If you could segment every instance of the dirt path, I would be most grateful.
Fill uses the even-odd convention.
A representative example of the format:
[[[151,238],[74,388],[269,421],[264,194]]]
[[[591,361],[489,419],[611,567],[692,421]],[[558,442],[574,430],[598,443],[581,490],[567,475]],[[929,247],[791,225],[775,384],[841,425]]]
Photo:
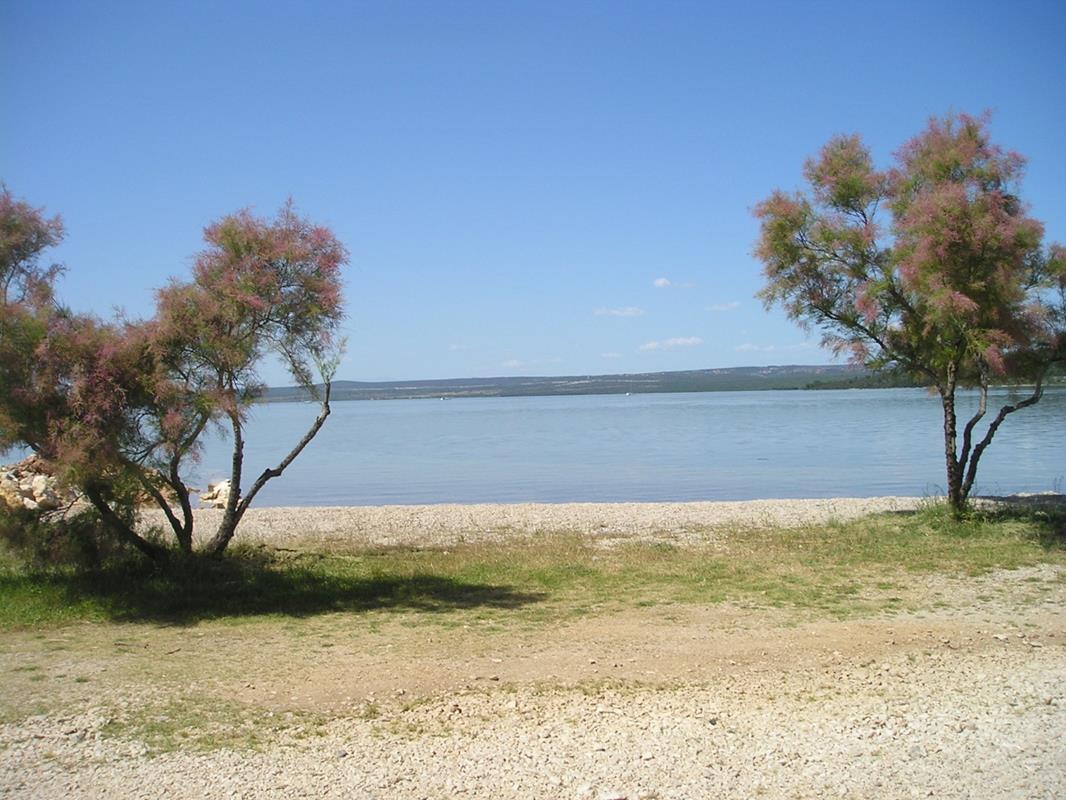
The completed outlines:
[[[1066,574],[1052,566],[969,579],[921,578],[910,591],[949,599],[927,613],[842,621],[804,617],[797,612],[724,606],[662,606],[588,615],[574,622],[517,628],[491,621],[453,626],[416,621],[402,614],[375,621],[348,614],[176,627],[141,625],[89,625],[4,635],[0,664],[7,681],[0,738],[0,793],[14,797],[201,797],[488,798],[917,797],[1030,798],[1066,795]]]

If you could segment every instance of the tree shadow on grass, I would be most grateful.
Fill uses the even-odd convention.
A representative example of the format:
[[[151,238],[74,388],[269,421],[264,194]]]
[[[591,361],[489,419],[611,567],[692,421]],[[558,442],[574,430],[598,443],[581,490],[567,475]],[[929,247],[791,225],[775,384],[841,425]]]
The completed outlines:
[[[993,505],[980,511],[984,518],[993,521],[1028,523],[1035,528],[1037,542],[1046,550],[1066,550],[1066,496],[1060,494],[1050,495],[983,497],[979,499],[993,501]]]
[[[984,495],[974,497],[975,500],[991,502],[994,506],[1013,511],[1041,511],[1066,513],[1066,495],[1055,493],[1040,493],[1042,494]]]
[[[283,563],[246,553],[220,559],[193,558],[176,562],[161,570],[137,562],[88,572],[53,572],[0,577],[0,583],[30,582],[67,602],[90,603],[112,620],[130,622],[152,621],[183,625],[213,619],[275,615],[305,617],[334,612],[366,612],[380,610],[405,610],[436,614],[479,608],[515,609],[545,600],[544,593],[517,590],[511,586],[462,581],[448,576],[417,572],[410,574],[353,574],[342,561],[323,560],[310,565]]]

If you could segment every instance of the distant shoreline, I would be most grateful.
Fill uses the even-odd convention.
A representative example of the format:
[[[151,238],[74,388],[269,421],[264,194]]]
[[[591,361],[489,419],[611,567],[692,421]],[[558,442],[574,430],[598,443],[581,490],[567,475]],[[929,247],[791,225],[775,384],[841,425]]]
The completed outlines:
[[[895,372],[875,373],[850,365],[778,365],[763,367],[742,367],[666,372],[600,375],[495,377],[370,382],[336,381],[332,383],[331,400],[446,399],[473,397],[507,397],[660,394],[734,391],[875,388],[907,388],[919,385],[906,376]],[[268,388],[260,402],[300,402],[311,399],[307,391],[297,386]]]

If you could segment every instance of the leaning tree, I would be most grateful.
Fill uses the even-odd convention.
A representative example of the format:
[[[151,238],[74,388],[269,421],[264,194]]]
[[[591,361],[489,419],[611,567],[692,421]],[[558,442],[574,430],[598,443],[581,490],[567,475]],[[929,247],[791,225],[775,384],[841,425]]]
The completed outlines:
[[[936,389],[942,403],[948,501],[956,514],[965,507],[977,474],[978,463],[1006,416],[1040,401],[1048,368],[1066,359],[1066,249],[1058,245],[1043,247],[1043,226],[1030,216],[1018,193],[1025,159],[990,142],[986,119],[959,114],[929,121],[927,128],[897,151],[893,167],[879,172],[859,136],[837,136],[804,166],[809,192],[789,194],[778,190],[754,209],[762,230],[754,253],[764,264],[765,287],[759,293],[767,307],[780,303],[791,318],[823,332],[823,344],[872,369],[899,368]],[[1000,406],[984,429],[979,427],[989,411],[989,389],[993,382],[1032,386],[1028,395]],[[960,388],[976,388],[980,394],[976,412],[963,422],[960,439],[955,398]]]

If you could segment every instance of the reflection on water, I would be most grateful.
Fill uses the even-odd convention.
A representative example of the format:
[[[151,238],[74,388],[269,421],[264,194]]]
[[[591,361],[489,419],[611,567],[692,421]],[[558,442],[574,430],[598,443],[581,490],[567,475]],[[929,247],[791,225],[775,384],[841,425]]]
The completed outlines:
[[[941,410],[938,399],[919,389],[734,392],[655,395],[337,402],[323,430],[296,462],[257,497],[256,505],[325,505],[460,502],[665,501],[770,498],[939,494],[944,482]],[[983,493],[1062,490],[1066,471],[1066,389],[1049,390],[1038,405],[1009,416],[980,464],[977,489]],[[318,410],[313,404],[276,404],[255,408],[247,430],[247,484],[265,467],[279,460],[302,434]],[[196,479],[201,486],[209,479],[224,476],[228,463],[228,442],[209,441]],[[962,397],[960,417],[977,405],[975,395]],[[992,399],[1007,399],[1005,390]]]

